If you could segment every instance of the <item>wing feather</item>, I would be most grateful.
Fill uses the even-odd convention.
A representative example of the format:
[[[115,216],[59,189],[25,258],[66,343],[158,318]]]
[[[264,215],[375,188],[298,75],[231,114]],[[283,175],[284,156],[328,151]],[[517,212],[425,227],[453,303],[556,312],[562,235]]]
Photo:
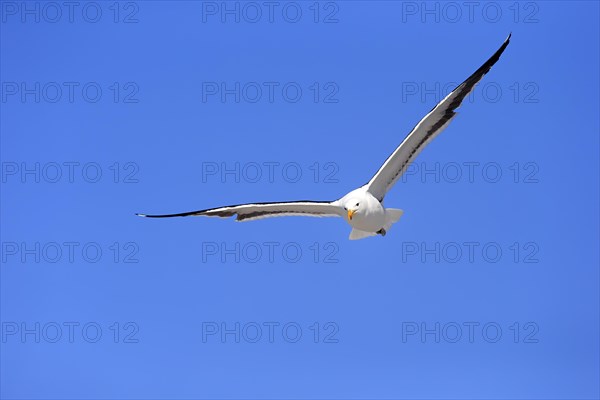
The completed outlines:
[[[367,190],[381,202],[385,195],[403,174],[408,166],[426,145],[445,129],[456,114],[455,110],[459,107],[466,96],[473,90],[475,86],[499,59],[509,43],[511,35],[509,35],[501,47],[476,71],[462,83],[458,86],[430,111],[413,129],[399,146],[388,158],[371,180],[365,185]]]
[[[142,214],[136,214],[143,217],[156,218],[183,217],[190,216],[202,216],[227,218],[236,215],[236,221],[248,221],[272,217],[291,216],[333,217],[344,215],[342,207],[333,202],[298,201],[288,202],[254,203],[228,206],[216,208],[173,214],[152,215]]]

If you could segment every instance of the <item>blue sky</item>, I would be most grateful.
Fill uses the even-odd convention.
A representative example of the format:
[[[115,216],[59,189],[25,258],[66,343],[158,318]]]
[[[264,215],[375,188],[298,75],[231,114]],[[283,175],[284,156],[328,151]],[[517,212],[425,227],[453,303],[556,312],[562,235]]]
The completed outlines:
[[[76,4],[1,1],[1,9],[1,266],[0,394],[2,398],[599,398],[599,119],[599,7],[597,2],[449,2],[280,2],[274,3],[168,2],[84,2]],[[419,157],[411,170],[386,197],[386,206],[405,209],[405,214],[386,236],[350,242],[348,224],[338,219],[282,218],[245,223],[207,218],[147,220],[133,216],[136,212],[169,213],[256,201],[336,199],[366,182],[416,123],[438,100],[491,56],[511,31],[512,43],[450,125]]]

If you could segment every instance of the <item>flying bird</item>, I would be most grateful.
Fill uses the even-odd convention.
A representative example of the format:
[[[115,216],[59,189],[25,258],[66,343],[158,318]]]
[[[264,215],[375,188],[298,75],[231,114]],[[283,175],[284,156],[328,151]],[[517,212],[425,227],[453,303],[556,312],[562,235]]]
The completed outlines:
[[[475,86],[499,59],[509,43],[511,37],[510,33],[503,44],[485,63],[434,107],[413,129],[389,157],[368,183],[335,201],[304,201],[255,203],[228,206],[174,214],[157,215],[137,214],[142,217],[157,218],[194,216],[227,217],[237,216],[236,221],[249,221],[272,217],[289,216],[340,217],[345,218],[352,228],[349,239],[354,240],[379,235],[384,236],[394,223],[398,221],[403,214],[403,210],[384,207],[383,203],[385,195],[405,172],[409,164],[413,161],[426,145],[445,129],[456,115],[455,111]]]

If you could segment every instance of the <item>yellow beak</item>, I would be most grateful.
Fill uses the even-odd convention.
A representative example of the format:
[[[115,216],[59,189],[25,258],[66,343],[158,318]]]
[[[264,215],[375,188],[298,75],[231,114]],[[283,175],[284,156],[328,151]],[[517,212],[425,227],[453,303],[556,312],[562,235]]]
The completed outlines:
[[[353,210],[348,210],[347,213],[349,219],[352,220],[353,214],[356,212]]]

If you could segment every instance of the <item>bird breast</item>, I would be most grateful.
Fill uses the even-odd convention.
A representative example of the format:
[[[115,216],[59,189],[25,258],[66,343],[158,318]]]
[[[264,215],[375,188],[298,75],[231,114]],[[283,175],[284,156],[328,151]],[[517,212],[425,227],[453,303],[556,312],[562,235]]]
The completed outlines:
[[[352,227],[361,230],[369,232],[376,232],[382,228],[385,222],[385,210],[379,201],[372,196],[368,196],[363,201],[360,208],[360,212],[356,213],[353,218],[349,222]]]

